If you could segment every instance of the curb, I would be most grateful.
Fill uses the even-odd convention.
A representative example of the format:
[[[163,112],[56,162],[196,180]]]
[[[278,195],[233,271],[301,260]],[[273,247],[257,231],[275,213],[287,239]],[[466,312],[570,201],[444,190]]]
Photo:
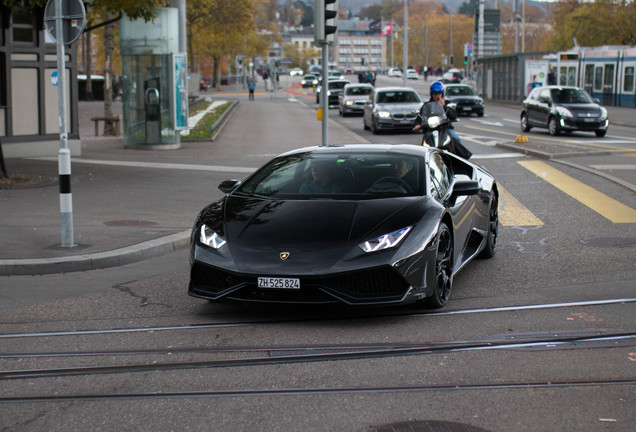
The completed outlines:
[[[75,272],[109,268],[137,262],[189,247],[191,230],[181,232],[111,251],[65,257],[10,260],[0,260],[0,276],[37,275]]]
[[[590,150],[576,149],[579,151],[574,151],[555,153],[529,148],[527,146],[517,145],[513,143],[497,143],[496,147],[524,154],[526,155],[549,160],[553,159],[570,157],[585,156],[598,156],[609,155],[610,151],[598,150]],[[575,147],[567,147],[570,148],[575,149]]]
[[[226,123],[234,112],[240,101],[235,100],[232,104],[221,116],[211,127],[211,141],[215,141],[217,137],[223,129]]]

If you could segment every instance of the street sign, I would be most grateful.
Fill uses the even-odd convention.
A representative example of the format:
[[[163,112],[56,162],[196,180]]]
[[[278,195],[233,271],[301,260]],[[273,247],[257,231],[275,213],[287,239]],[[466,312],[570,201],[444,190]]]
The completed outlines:
[[[63,31],[62,43],[68,45],[74,43],[81,35],[84,29],[86,18],[86,14],[84,6],[81,0],[58,0],[62,2],[62,15],[61,19]],[[44,21],[46,29],[53,40],[56,41],[57,34],[56,29],[57,21],[55,4],[57,0],[48,0],[45,8]]]
[[[52,85],[56,86],[57,88],[58,84],[58,74],[57,70],[56,70],[52,72],[51,77],[51,81]]]

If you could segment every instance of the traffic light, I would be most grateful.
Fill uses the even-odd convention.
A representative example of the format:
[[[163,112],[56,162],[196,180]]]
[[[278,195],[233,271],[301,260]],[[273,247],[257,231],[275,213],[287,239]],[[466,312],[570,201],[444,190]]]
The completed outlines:
[[[314,0],[314,22],[315,44],[319,45],[326,42],[328,43],[333,42],[333,36],[337,30],[337,19],[338,9],[337,0]]]
[[[450,60],[449,64],[452,65],[454,65],[454,56],[452,55],[450,55]]]
[[[464,65],[467,65],[468,63],[468,57],[466,56],[464,56]]]

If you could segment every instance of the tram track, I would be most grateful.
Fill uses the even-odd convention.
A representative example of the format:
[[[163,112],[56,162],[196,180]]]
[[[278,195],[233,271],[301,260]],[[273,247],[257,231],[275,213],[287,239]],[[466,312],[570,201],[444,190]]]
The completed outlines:
[[[584,387],[634,386],[636,379],[627,374],[593,377],[560,377],[556,380],[511,377],[501,381],[476,378],[475,382],[452,379],[446,383],[416,382],[405,384],[362,385],[358,386],[344,385],[269,388],[251,384],[221,390],[212,388],[178,389],[171,386],[160,391],[114,391],[108,388],[65,392],[47,388],[57,380],[78,377],[92,381],[99,376],[111,376],[114,382],[130,380],[130,374],[143,373],[163,374],[172,371],[183,371],[189,374],[195,370],[243,368],[245,374],[263,370],[253,368],[289,366],[302,364],[386,359],[410,356],[414,358],[432,355],[446,355],[482,351],[517,351],[521,350],[544,351],[594,349],[606,350],[636,345],[636,330],[597,328],[572,330],[493,334],[473,339],[417,342],[394,342],[209,346],[187,346],[152,348],[133,346],[111,349],[87,349],[77,346],[72,350],[63,350],[55,346],[66,347],[68,337],[102,336],[162,331],[190,331],[213,328],[317,322],[335,317],[308,317],[306,318],[165,326],[14,333],[0,334],[0,340],[46,340],[48,349],[28,351],[0,351],[0,359],[5,365],[0,372],[0,382],[5,388],[0,404],[31,403],[54,403],[79,401],[177,399],[206,398],[261,397],[396,393],[454,392],[484,390],[527,389],[572,389]],[[427,313],[385,313],[382,317],[414,317],[477,314],[574,307],[590,307],[634,303],[636,298],[622,298],[609,300],[527,305],[442,311]],[[26,390],[37,382],[42,382],[40,394]],[[340,317],[336,319],[369,319],[365,316]],[[6,367],[18,363],[23,369]],[[16,392],[22,387],[27,393]]]
[[[549,389],[630,385],[636,384],[636,379],[619,379],[615,380],[578,380],[556,381],[529,381],[525,382],[517,381],[498,383],[462,384],[407,386],[382,386],[374,387],[370,386],[350,387],[313,388],[255,389],[217,391],[157,392],[135,393],[98,393],[79,395],[46,395],[15,397],[0,397],[0,403],[40,403],[113,400],[183,398],[219,398],[288,396],[293,395],[300,396],[345,394],[427,392],[516,389]]]
[[[187,324],[160,326],[147,326],[123,328],[90,329],[34,332],[14,333],[8,333],[0,334],[0,339],[69,336],[148,332],[206,329],[251,326],[277,325],[283,324],[317,322],[336,319],[341,320],[358,320],[371,318],[412,317],[427,317],[489,313],[510,312],[571,307],[582,307],[632,303],[636,302],[636,298],[619,298],[615,299],[569,302],[507,306],[487,308],[460,309],[444,311],[420,313],[385,313],[369,315],[326,317],[310,317],[299,319],[283,319],[259,321],[226,322],[216,323]]]
[[[636,332],[617,332],[609,333],[593,330],[570,336],[563,336],[556,334],[546,337],[521,337],[517,335],[515,341],[494,339],[490,340],[450,341],[419,344],[410,343],[400,344],[317,345],[232,347],[201,349],[181,349],[180,352],[237,353],[252,354],[257,352],[266,354],[259,357],[227,358],[199,361],[158,362],[117,365],[100,365],[73,367],[60,367],[22,370],[0,370],[0,381],[7,380],[61,377],[82,375],[115,374],[140,372],[208,368],[218,368],[292,364],[315,362],[353,360],[455,352],[476,350],[555,349],[614,347],[620,345],[636,345]],[[142,353],[154,353],[175,354],[164,350],[119,350],[112,351],[12,353],[0,353],[0,358],[20,356],[19,358],[53,356],[57,357],[126,355]]]

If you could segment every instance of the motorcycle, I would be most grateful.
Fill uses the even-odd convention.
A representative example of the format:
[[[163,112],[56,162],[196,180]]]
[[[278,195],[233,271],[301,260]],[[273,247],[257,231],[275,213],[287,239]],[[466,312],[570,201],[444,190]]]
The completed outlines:
[[[424,104],[420,112],[421,124],[421,130],[423,134],[421,145],[444,149],[465,159],[469,159],[473,154],[459,142],[452,138],[449,132],[452,122],[446,115],[443,107],[438,102],[430,101]],[[454,108],[453,104],[449,104],[449,107]]]

